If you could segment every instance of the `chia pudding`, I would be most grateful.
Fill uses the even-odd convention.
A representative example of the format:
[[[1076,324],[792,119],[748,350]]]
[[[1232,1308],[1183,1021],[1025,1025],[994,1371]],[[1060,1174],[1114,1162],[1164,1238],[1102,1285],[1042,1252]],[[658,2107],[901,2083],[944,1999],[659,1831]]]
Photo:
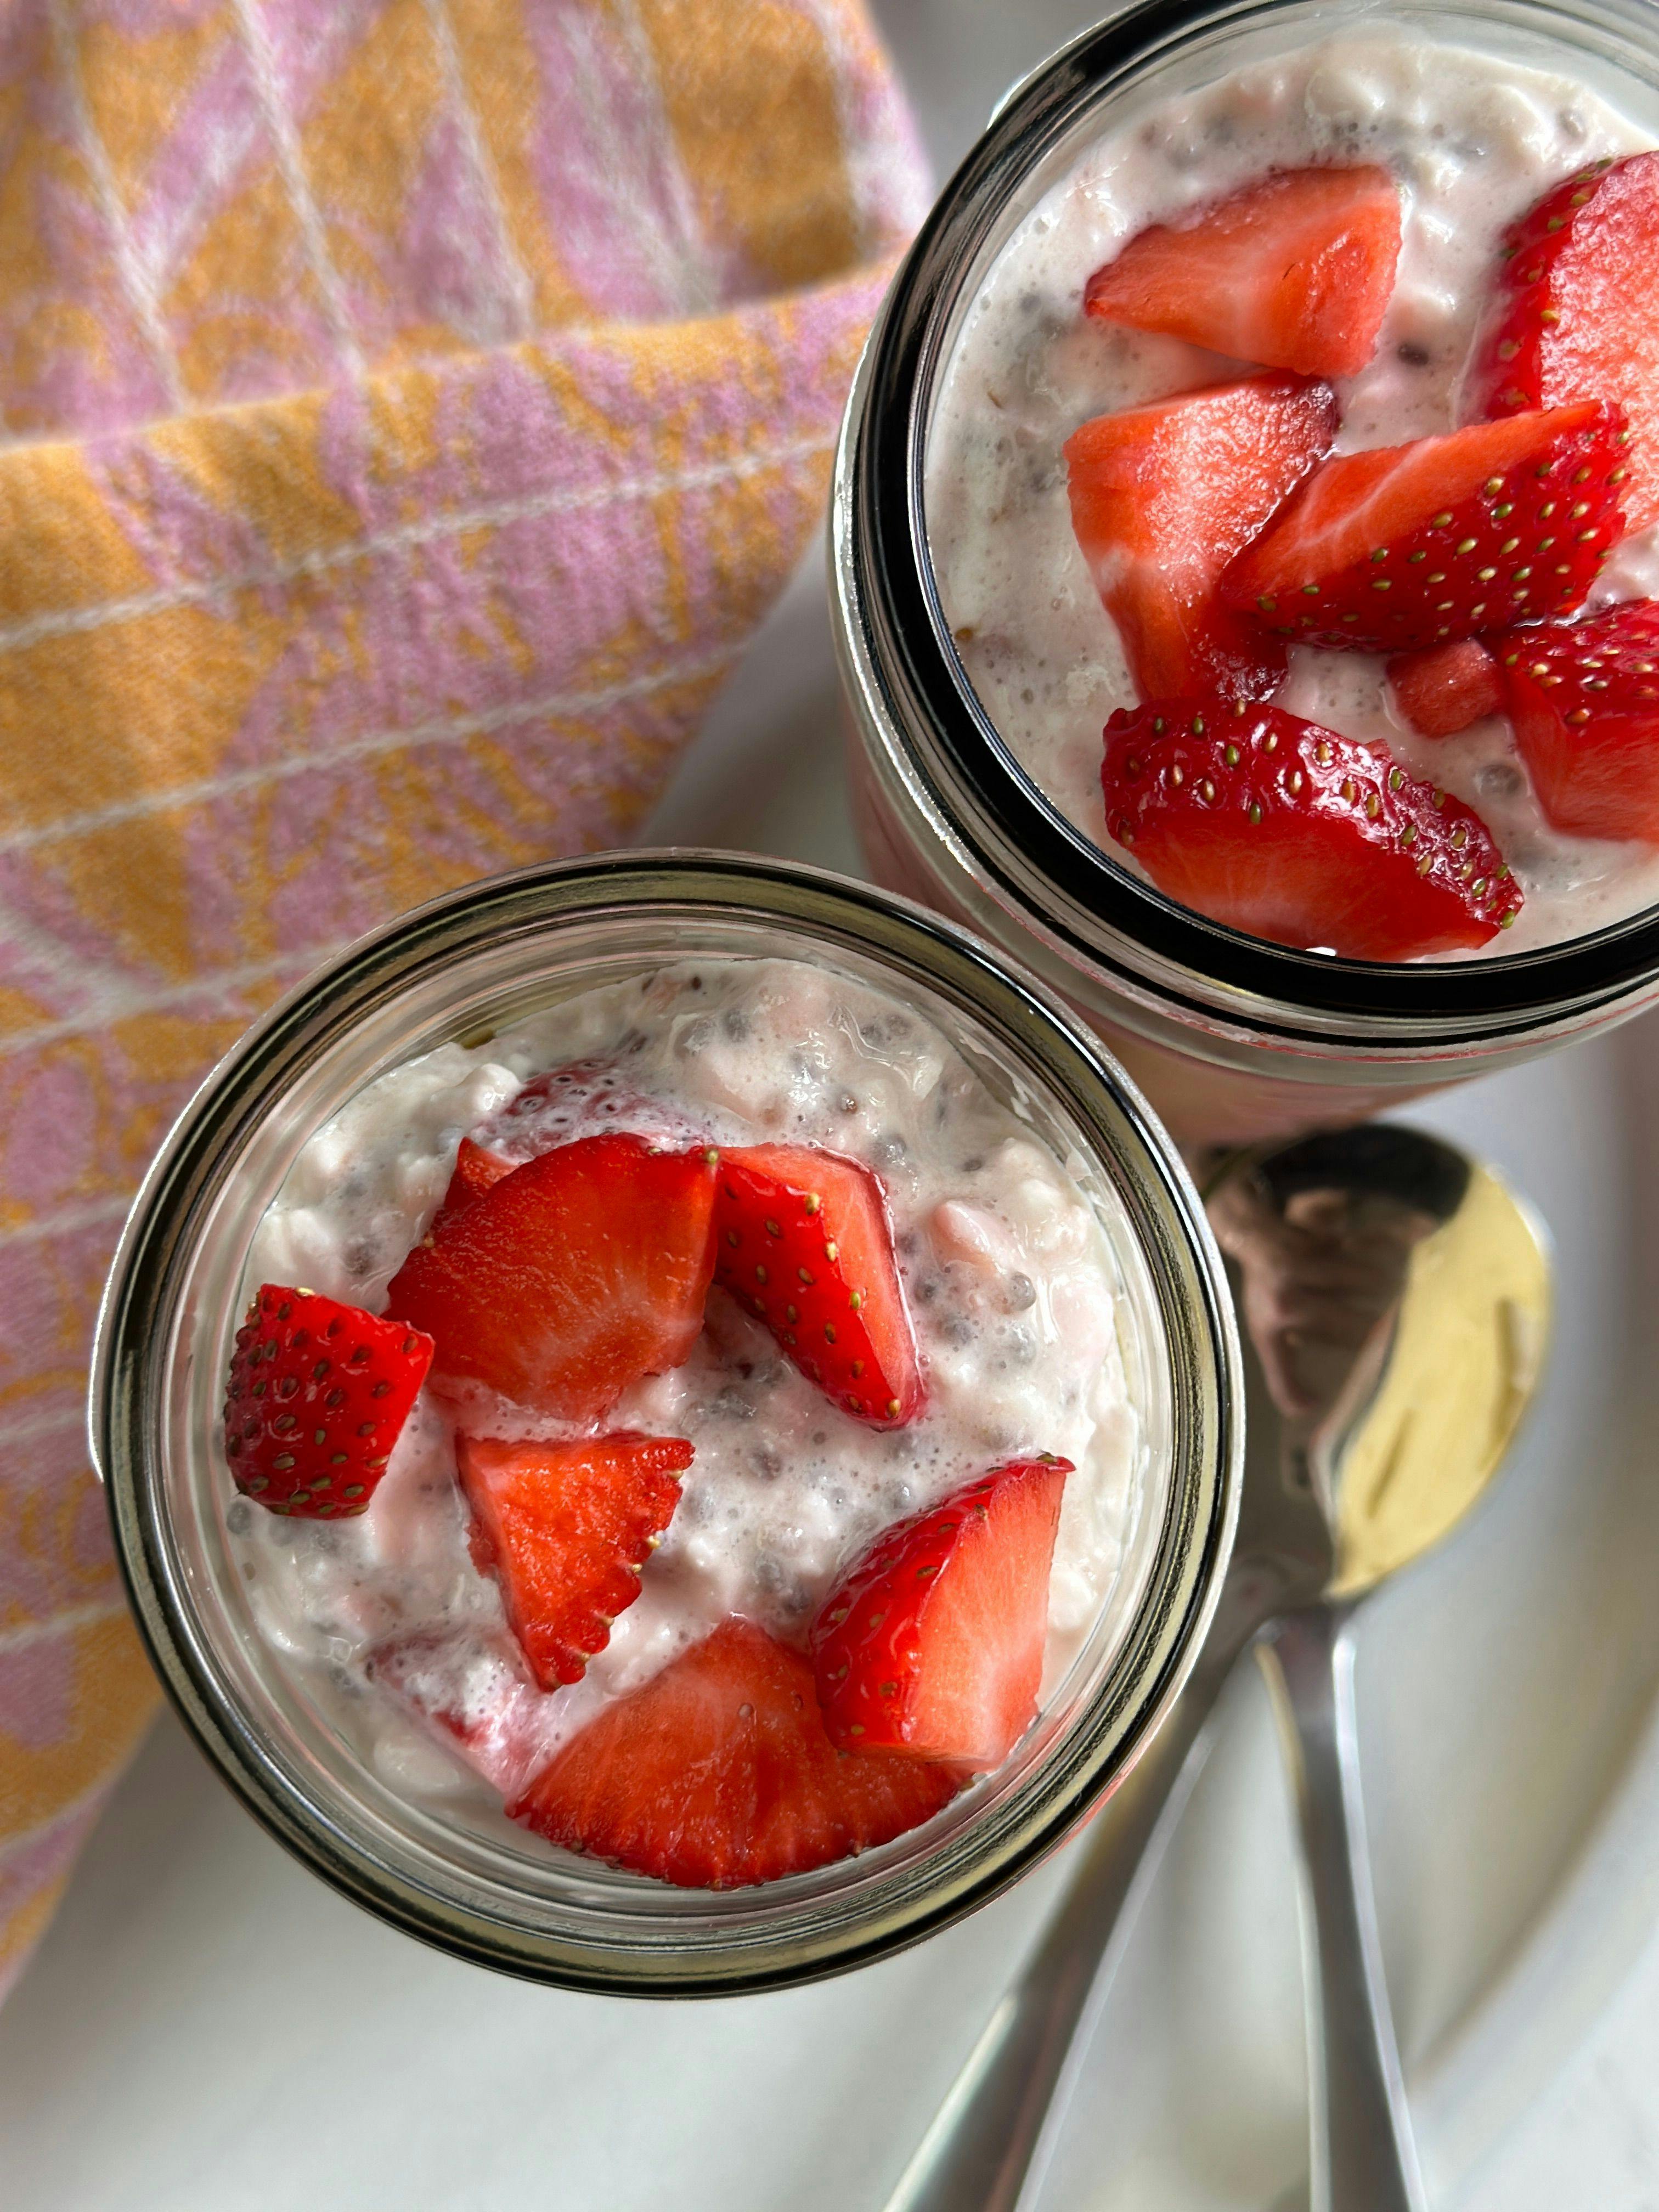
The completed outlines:
[[[1094,142],[1003,246],[962,320],[934,406],[927,449],[926,505],[930,551],[943,611],[966,674],[996,730],[1049,801],[1117,860],[1216,918],[1187,874],[1160,875],[1158,843],[1122,793],[1103,788],[1103,727],[1116,714],[1127,747],[1152,745],[1123,631],[1103,600],[1109,564],[1086,556],[1075,526],[1079,427],[1261,374],[1263,354],[1231,354],[1085,304],[1144,236],[1178,240],[1214,209],[1287,176],[1385,174],[1398,195],[1398,252],[1369,357],[1318,385],[1329,414],[1306,483],[1278,510],[1249,559],[1346,455],[1440,439],[1540,400],[1504,383],[1517,343],[1494,319],[1529,270],[1515,241],[1553,189],[1583,184],[1540,228],[1550,237],[1601,212],[1589,203],[1659,136],[1579,83],[1490,54],[1380,29],[1309,46],[1150,107]],[[1371,811],[1389,819],[1391,776],[1479,819],[1513,892],[1465,939],[1424,937],[1425,953],[1361,948],[1358,957],[1467,957],[1560,943],[1646,908],[1659,899],[1659,787],[1646,817],[1606,836],[1609,810],[1558,805],[1522,706],[1492,685],[1431,735],[1413,723],[1407,668],[1382,652],[1328,649],[1286,636],[1279,672],[1227,701],[1255,744],[1273,743],[1272,712],[1358,742],[1383,764]],[[1621,465],[1606,499],[1619,498],[1581,613],[1589,621],[1659,592],[1659,531],[1641,515]],[[1644,441],[1659,386],[1638,333],[1630,374],[1616,367],[1595,392],[1542,383],[1542,404],[1607,398],[1620,441]],[[1604,726],[1620,778],[1659,777],[1659,709],[1632,706],[1636,723]],[[1613,659],[1592,656],[1593,631],[1565,680],[1589,686],[1571,722],[1597,729]],[[1460,641],[1491,671],[1480,616],[1462,604],[1428,642]],[[1644,304],[1659,267],[1658,242],[1644,258],[1622,247],[1632,298]],[[1266,589],[1243,611],[1278,636],[1284,611]],[[1234,925],[1330,951],[1310,926]],[[1626,653],[1624,681],[1646,699],[1654,664]],[[1540,309],[1546,343],[1564,325],[1559,307]],[[1491,651],[1514,650],[1528,632],[1509,628]],[[1531,611],[1511,605],[1503,622],[1528,623]],[[1644,526],[1621,535],[1625,507]]]
[[[1101,1212],[1103,1202],[931,1024],[869,987],[796,962],[699,960],[590,992],[483,1044],[448,1044],[374,1081],[307,1144],[253,1238],[243,1282],[251,1312],[237,1358],[282,1382],[255,1407],[234,1368],[228,1443],[240,1486],[228,1523],[258,1628],[383,1779],[411,1798],[487,1819],[629,1705],[741,1632],[799,1705],[814,1653],[827,1713],[847,1664],[825,1674],[823,1607],[839,1588],[845,1613],[896,1546],[945,1542],[939,1586],[968,1587],[945,1555],[957,1530],[939,1511],[970,1486],[1009,1474],[1047,1533],[1021,1556],[1032,1598],[1008,1597],[1009,1633],[1035,1618],[1038,1703],[1052,1695],[1112,1594],[1141,1503],[1144,1446],[1133,1382],[1140,1352]],[[556,1164],[609,1145],[624,1172],[603,1194],[621,1217],[634,1169],[708,1177],[723,1259],[693,1287],[697,1309],[673,1364],[633,1374],[604,1402],[508,1393],[447,1353],[440,1322],[434,1368],[414,1279],[455,1234],[452,1208],[475,1223]],[[814,1233],[839,1214],[836,1186],[873,1193],[914,1370],[866,1402],[831,1376],[737,1272],[738,1174],[811,1154],[832,1180],[800,1201]],[[551,1674],[538,1663],[509,1557],[513,1523],[495,1523],[477,1471],[490,1454],[590,1467],[615,1437],[649,1462],[661,1510],[574,1663]],[[255,1431],[289,1382],[289,1346],[261,1342],[310,1302],[383,1316],[389,1357],[424,1346],[405,1379],[409,1411],[383,1464],[345,1491],[258,1455],[284,1438]],[[577,1845],[681,1881],[750,1881],[880,1838],[888,1828],[833,1826],[805,1859],[671,1862],[578,1836]],[[1006,1729],[975,1750],[937,1727],[926,1748],[946,1796],[1006,1750]],[[856,1719],[812,1759],[875,1773]],[[488,1188],[462,1191],[470,1160],[489,1162]],[[991,1528],[1028,1510],[989,1495]],[[671,1246],[675,1231],[652,1224],[641,1249]],[[905,1826],[943,1802],[938,1793],[896,1820]],[[303,1438],[311,1413],[275,1423]],[[1024,1731],[1031,1687],[1008,1726]]]

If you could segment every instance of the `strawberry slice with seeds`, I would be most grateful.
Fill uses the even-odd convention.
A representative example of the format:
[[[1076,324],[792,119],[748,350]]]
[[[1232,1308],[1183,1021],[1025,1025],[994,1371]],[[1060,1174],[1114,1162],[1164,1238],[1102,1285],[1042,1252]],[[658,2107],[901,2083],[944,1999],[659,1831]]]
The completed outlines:
[[[504,1799],[516,1795],[546,1757],[555,1709],[530,1680],[509,1640],[483,1641],[471,1630],[423,1630],[390,1638],[368,1654],[367,1674],[429,1734],[465,1759]]]
[[[1518,632],[1493,642],[1516,743],[1544,813],[1555,828],[1569,835],[1659,845],[1659,604],[1645,599],[1623,605],[1577,625]]]
[[[884,1426],[902,1425],[921,1412],[925,1393],[915,1334],[898,1273],[884,1193],[875,1174],[857,1162],[812,1148],[764,1146],[726,1150],[720,1154],[714,1219],[717,1280],[765,1322],[799,1370],[858,1418]]]
[[[1407,722],[1423,735],[1439,738],[1462,732],[1477,720],[1504,710],[1504,691],[1498,665],[1487,643],[1470,639],[1390,659],[1387,672],[1399,709]]]
[[[1507,714],[1540,805],[1553,827],[1572,836],[1659,844],[1659,603],[1645,599],[1623,603],[1577,624],[1539,624],[1446,651],[1480,654],[1484,666],[1448,677],[1435,655],[1411,656],[1389,668],[1397,702],[1408,720],[1427,736],[1451,736],[1486,713]]]
[[[1621,405],[1630,426],[1629,478],[1621,493],[1628,530],[1642,531],[1659,520],[1659,153],[1645,152],[1589,166],[1551,191],[1506,233],[1497,300],[1471,385],[1478,410],[1492,416],[1596,399]]]
[[[960,1787],[959,1776],[909,1757],[850,1757],[836,1750],[823,1730],[809,1662],[748,1621],[732,1617],[634,1692],[609,1705],[538,1774],[508,1812],[555,1844],[682,1887],[721,1888],[762,1882],[823,1865],[890,1839],[933,1816]]]
[[[434,1239],[444,1234],[455,1218],[477,1198],[514,1170],[514,1163],[487,1150],[465,1136],[460,1141],[454,1171],[428,1232]]]
[[[1571,611],[1581,605],[1609,550],[1623,533],[1620,492],[1625,422],[1620,410],[1590,403],[1513,416],[1396,447],[1358,452],[1325,461],[1222,578],[1221,597],[1287,640],[1333,649],[1396,653]]]
[[[1176,222],[1144,229],[1088,281],[1085,307],[1090,316],[1176,337],[1242,360],[1324,377],[1355,375],[1370,361],[1393,289],[1402,233],[1399,189],[1385,168],[1366,166],[1277,171]]]
[[[433,1358],[433,1339],[402,1321],[385,1320],[313,1291],[264,1285],[237,1334],[228,1376],[224,1414],[226,1453],[238,1489],[273,1512],[298,1517],[344,1518],[365,1512]]]
[[[810,1640],[824,1723],[831,1740],[847,1749],[896,1751],[983,1771],[1000,1765],[1035,1716],[1047,1629],[1051,1562],[1068,1462],[1045,1455],[1012,1462],[963,1487],[940,1504],[884,1532],[830,1595],[814,1624]]]
[[[1411,776],[1384,751],[1271,707],[1175,700],[1113,714],[1106,726],[1103,783],[1109,833],[1136,858],[1160,890],[1213,920],[1252,935],[1301,947],[1322,946],[1348,958],[1391,962],[1485,944],[1520,910],[1522,895],[1481,819],[1455,799]]]
[[[659,1152],[641,1138],[617,1133],[586,1139],[543,1154],[497,1181],[412,1249],[388,1290],[389,1310],[436,1340],[432,1379],[441,1387],[480,1383],[528,1407],[582,1422],[599,1418],[633,1380],[681,1364],[698,1335],[713,1264],[714,1152]]]
[[[694,1447],[684,1439],[622,1432],[566,1443],[457,1437],[458,1473],[474,1518],[471,1545],[474,1565],[499,1583],[508,1621],[536,1680],[544,1690],[580,1680],[591,1656],[605,1648],[612,1620],[639,1595],[641,1571],[672,1518],[682,1492],[676,1476],[691,1464]]]
[[[1218,602],[1215,586],[1224,568],[1256,535],[1333,443],[1338,420],[1334,395],[1323,383],[1279,374],[1253,378],[1096,418],[1077,430],[1065,446],[1073,527],[1105,606],[1118,629],[1133,680],[1144,696],[1202,690],[1240,697],[1266,696],[1283,680],[1285,650],[1252,618]]]
[[[1585,622],[1553,623],[1486,639],[1493,691],[1516,731],[1516,742],[1547,818],[1569,836],[1600,836],[1659,846],[1659,601],[1630,599]],[[1405,691],[1393,667],[1395,694],[1413,717],[1420,670],[1405,671]],[[1468,728],[1446,711],[1447,728],[1428,730],[1431,738]]]

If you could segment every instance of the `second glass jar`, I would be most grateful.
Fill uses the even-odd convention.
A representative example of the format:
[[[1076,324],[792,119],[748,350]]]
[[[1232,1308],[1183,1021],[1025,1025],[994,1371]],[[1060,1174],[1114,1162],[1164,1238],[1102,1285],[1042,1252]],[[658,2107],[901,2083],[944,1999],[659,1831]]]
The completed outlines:
[[[1243,936],[1168,899],[1068,822],[1015,759],[972,690],[942,614],[928,551],[923,481],[932,412],[962,319],[999,250],[1094,137],[1133,124],[1152,100],[1212,83],[1237,69],[1346,31],[1395,33],[1437,46],[1474,46],[1597,87],[1659,133],[1659,75],[1645,0],[1479,0],[1449,10],[1413,0],[1233,0],[1233,5],[1145,0],[1075,40],[1014,91],[949,185],[894,283],[860,367],[842,429],[831,517],[832,596],[845,690],[855,813],[868,864],[878,880],[968,924],[1035,969],[1103,1035],[1183,1142],[1237,1144],[1364,1117],[1450,1083],[1510,1066],[1625,1018],[1659,1000],[1659,919],[1650,911],[1566,943],[1462,962],[1380,963],[1337,958]]]

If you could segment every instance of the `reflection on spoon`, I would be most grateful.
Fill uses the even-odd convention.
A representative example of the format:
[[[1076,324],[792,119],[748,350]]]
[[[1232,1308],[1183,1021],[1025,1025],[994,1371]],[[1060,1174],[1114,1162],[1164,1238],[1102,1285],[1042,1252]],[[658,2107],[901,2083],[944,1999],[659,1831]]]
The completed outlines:
[[[1427,1156],[1410,1132],[1368,1127],[1340,1142],[1313,1139],[1260,1163],[1235,1161],[1208,1198],[1207,1210],[1219,1244],[1237,1263],[1243,1280],[1240,1320],[1256,1352],[1272,1401],[1287,1419],[1310,1419],[1325,1413],[1366,1371],[1357,1357],[1398,1304],[1413,1249],[1457,1209],[1468,1182],[1468,1164],[1436,1146]]]

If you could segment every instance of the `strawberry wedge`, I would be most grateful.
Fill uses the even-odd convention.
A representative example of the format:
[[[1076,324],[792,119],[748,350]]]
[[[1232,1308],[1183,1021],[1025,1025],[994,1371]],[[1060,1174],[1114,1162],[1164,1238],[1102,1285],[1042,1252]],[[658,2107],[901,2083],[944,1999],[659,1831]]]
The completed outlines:
[[[1480,817],[1450,796],[1412,777],[1384,752],[1273,708],[1175,700],[1115,714],[1106,726],[1103,781],[1109,830],[1168,896],[1237,931],[1292,945],[1328,947],[1344,957],[1389,962],[1484,945],[1520,910],[1522,895]]]
[[[1629,479],[1620,494],[1629,531],[1643,531],[1659,520],[1659,152],[1645,152],[1586,167],[1551,191],[1505,234],[1496,303],[1472,382],[1477,408],[1491,416],[1600,399],[1622,407],[1632,434],[1628,453]]]
[[[1659,602],[1640,600],[1614,606],[1601,615],[1572,625],[1547,625],[1503,634],[1484,641],[1484,668],[1454,681],[1432,654],[1390,665],[1389,674],[1401,709],[1425,735],[1449,736],[1486,712],[1507,713],[1542,811],[1554,828],[1570,836],[1659,844]]]
[[[639,1595],[641,1571],[669,1523],[682,1493],[676,1476],[691,1465],[694,1447],[684,1439],[623,1433],[563,1443],[458,1437],[459,1480],[472,1512],[471,1552],[475,1565],[498,1582],[509,1625],[538,1684],[545,1690],[577,1680],[609,1639],[611,1623]]]
[[[610,1134],[582,1139],[544,1154],[495,1182],[411,1251],[388,1289],[389,1312],[435,1339],[434,1385],[482,1384],[527,1407],[580,1422],[598,1419],[640,1375],[669,1370],[685,1360],[699,1332],[713,1266],[714,1153],[662,1152],[635,1136]]]
[[[1215,587],[1224,567],[1258,534],[1331,446],[1338,422],[1334,398],[1328,386],[1291,375],[1255,377],[1091,420],[1065,446],[1073,528],[1103,603],[1118,629],[1134,684],[1144,696],[1203,690],[1243,698],[1266,697],[1285,676],[1285,653],[1252,616],[1220,604]]]
[[[1085,308],[1091,317],[1175,336],[1237,359],[1325,377],[1355,375],[1370,358],[1393,289],[1402,233],[1399,189],[1386,169],[1369,165],[1275,172],[1169,226],[1154,225],[1136,234],[1113,261],[1095,272],[1085,289]]]
[[[920,1413],[925,1395],[918,1350],[897,1270],[884,1194],[873,1172],[856,1162],[811,1148],[769,1146],[725,1150],[720,1158],[714,1222],[717,1279],[769,1327],[796,1366],[848,1412],[878,1426],[901,1426]]]
[[[1618,410],[1590,403],[1514,416],[1397,447],[1363,451],[1327,460],[1297,492],[1274,522],[1231,567],[1220,585],[1223,599],[1288,640],[1332,649],[1392,653],[1569,612],[1581,605],[1624,525],[1620,501],[1625,422]]]
[[[825,1726],[832,1741],[848,1750],[897,1752],[983,1771],[1000,1765],[1033,1718],[1042,1674],[1052,1559],[1068,1461],[1046,1455],[1012,1462],[958,1490],[942,1504],[886,1531],[830,1595],[809,1637]]]
[[[432,1338],[403,1322],[383,1319],[313,1291],[264,1284],[237,1334],[228,1381],[224,1414],[226,1452],[238,1489],[274,1513],[301,1518],[351,1518],[367,1510],[434,1356]]]
[[[554,1758],[508,1808],[511,1816],[557,1844],[681,1887],[723,1888],[763,1882],[826,1864],[885,1841],[930,1819],[960,1788],[959,1776],[908,1757],[848,1757],[836,1749],[823,1730],[809,1662],[751,1623],[733,1617],[629,1696],[611,1704]]]
[[[1659,845],[1659,605],[1642,600],[1569,629],[1519,635],[1500,641],[1497,653],[1517,745],[1547,818],[1565,835]]]

